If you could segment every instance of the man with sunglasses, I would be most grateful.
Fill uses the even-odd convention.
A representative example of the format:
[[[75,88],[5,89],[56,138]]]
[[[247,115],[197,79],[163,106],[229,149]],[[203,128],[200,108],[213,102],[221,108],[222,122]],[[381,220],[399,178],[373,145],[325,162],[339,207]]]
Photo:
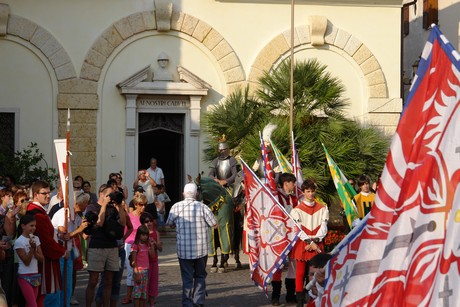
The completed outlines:
[[[26,214],[34,215],[36,220],[36,226],[35,235],[39,237],[42,245],[47,247],[42,249],[44,257],[44,261],[39,267],[39,271],[42,275],[42,281],[37,302],[37,306],[58,306],[59,302],[60,292],[62,288],[60,265],[60,257],[68,259],[70,254],[66,249],[55,240],[55,231],[50,219],[47,214],[45,207],[49,204],[50,198],[50,187],[48,183],[43,181],[37,181],[32,184],[31,188],[33,196],[33,201],[27,207]]]

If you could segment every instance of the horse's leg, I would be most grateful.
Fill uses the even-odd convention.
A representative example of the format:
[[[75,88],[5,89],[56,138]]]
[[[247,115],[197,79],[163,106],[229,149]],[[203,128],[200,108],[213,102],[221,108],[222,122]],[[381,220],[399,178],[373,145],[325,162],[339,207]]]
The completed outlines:
[[[237,269],[241,269],[242,267],[240,260],[240,256],[239,254],[240,248],[242,241],[242,231],[243,233],[242,224],[242,216],[241,212],[235,212],[234,217],[234,247],[235,268]]]
[[[214,246],[215,246],[213,259],[213,263],[210,270],[211,273],[214,273],[218,271],[217,265],[218,263],[217,249],[219,245],[218,234],[217,230],[215,228],[214,230]]]
[[[218,257],[216,253],[213,257],[213,263],[210,270],[211,273],[216,273],[218,270],[217,265],[218,261]]]
[[[220,265],[218,269],[218,273],[224,273],[225,271],[225,264],[228,260],[229,259],[229,255],[227,254],[221,254],[221,261]]]
[[[240,261],[239,249],[234,251],[235,252],[235,256],[234,256],[236,264],[235,265],[236,269],[241,269],[242,267],[242,265]]]

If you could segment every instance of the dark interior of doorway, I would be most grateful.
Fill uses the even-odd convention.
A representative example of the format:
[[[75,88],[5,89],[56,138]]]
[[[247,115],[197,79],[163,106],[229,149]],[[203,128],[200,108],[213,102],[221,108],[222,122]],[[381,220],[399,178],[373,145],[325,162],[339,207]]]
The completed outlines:
[[[159,128],[154,130],[145,132],[139,134],[138,161],[138,165],[139,169],[147,169],[150,165],[150,158],[155,157],[157,160],[157,165],[163,170],[167,192],[170,197],[172,202],[168,204],[167,209],[176,202],[181,200],[182,184],[184,181],[183,174],[183,134],[169,131],[164,129]]]

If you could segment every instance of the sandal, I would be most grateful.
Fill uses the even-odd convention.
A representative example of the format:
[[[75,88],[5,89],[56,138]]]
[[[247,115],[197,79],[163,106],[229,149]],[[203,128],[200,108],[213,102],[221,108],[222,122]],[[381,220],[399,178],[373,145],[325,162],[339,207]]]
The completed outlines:
[[[124,305],[126,304],[130,304],[132,303],[132,299],[128,297],[126,297],[122,300],[122,304]]]

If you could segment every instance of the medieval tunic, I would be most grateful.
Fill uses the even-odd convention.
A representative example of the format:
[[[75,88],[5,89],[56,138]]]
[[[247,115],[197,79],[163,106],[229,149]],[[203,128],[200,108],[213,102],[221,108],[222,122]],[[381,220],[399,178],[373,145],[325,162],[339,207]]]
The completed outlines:
[[[44,260],[42,264],[39,264],[39,271],[42,275],[42,281],[40,294],[54,293],[61,290],[61,281],[60,258],[64,256],[66,251],[65,248],[54,240],[54,228],[44,208],[39,203],[29,203],[26,214],[34,215],[36,220],[36,229],[34,234],[40,238]]]
[[[327,235],[327,222],[329,218],[329,212],[327,206],[323,205],[316,201],[312,203],[308,203],[304,200],[295,208],[291,211],[291,215],[296,222],[302,227],[302,230],[307,234],[301,233],[300,238],[296,243],[291,254],[291,258],[302,261],[308,261],[318,253],[315,251],[307,251],[305,249],[309,244],[303,240],[310,239],[317,239],[321,240]],[[316,243],[322,251],[323,249],[323,242]]]
[[[298,202],[297,198],[295,195],[287,194],[281,189],[279,189],[278,192],[278,198],[280,202],[286,210],[289,214],[290,213],[292,209],[296,207]]]
[[[368,193],[360,192],[359,194],[355,195],[353,200],[357,208],[358,212],[358,217],[362,219],[365,216],[369,213],[374,201],[375,195],[374,193]]]

